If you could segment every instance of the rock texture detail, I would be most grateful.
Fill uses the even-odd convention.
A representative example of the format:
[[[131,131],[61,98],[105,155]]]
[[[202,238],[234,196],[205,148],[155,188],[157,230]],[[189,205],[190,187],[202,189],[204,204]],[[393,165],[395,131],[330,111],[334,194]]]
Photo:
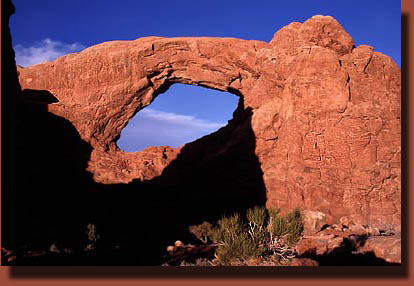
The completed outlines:
[[[190,84],[230,92],[240,97],[239,107],[229,124],[211,136],[221,136],[222,141],[214,140],[213,144],[222,144],[216,154],[206,153],[209,159],[225,153],[242,138],[244,128],[248,123],[254,134],[254,153],[259,162],[266,191],[266,205],[288,210],[297,206],[323,218],[323,223],[365,224],[379,228],[399,229],[401,224],[401,172],[400,109],[401,77],[399,67],[387,56],[375,51],[369,46],[355,47],[352,39],[336,20],[328,16],[315,16],[303,23],[292,23],[278,31],[269,43],[228,38],[170,38],[150,37],[129,41],[106,42],[86,49],[79,53],[62,56],[55,61],[18,69],[20,85],[23,90],[47,90],[59,100],[48,105],[49,111],[70,121],[83,139],[93,147],[87,170],[92,173],[96,182],[107,184],[127,183],[136,180],[146,181],[161,175],[164,169],[174,161],[182,149],[165,147],[153,147],[137,153],[125,153],[117,147],[116,142],[122,130],[135,113],[151,104],[155,97],[174,83]],[[320,222],[309,222],[316,227]],[[200,153],[210,149],[199,149]],[[252,116],[245,116],[247,110]]]

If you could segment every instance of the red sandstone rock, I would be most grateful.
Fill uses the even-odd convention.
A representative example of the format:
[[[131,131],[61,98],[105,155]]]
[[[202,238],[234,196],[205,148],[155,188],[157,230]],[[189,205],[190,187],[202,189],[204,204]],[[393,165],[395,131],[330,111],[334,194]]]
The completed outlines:
[[[303,210],[302,213],[303,216],[304,232],[305,235],[310,235],[316,233],[322,229],[322,228],[326,223],[326,217],[324,213],[315,211],[307,210]]]
[[[360,253],[373,252],[376,257],[379,257],[390,263],[401,263],[401,235],[399,232],[398,234],[389,236],[372,236],[368,238],[363,246],[358,250]]]
[[[305,238],[300,241],[296,247],[297,252],[299,256],[310,254],[319,256],[328,254],[334,250],[339,248],[343,245],[344,237],[339,236],[337,237],[333,237],[329,235],[324,236],[316,237],[317,236]]]
[[[296,246],[296,250],[299,256],[305,257],[309,256],[315,259],[318,257],[338,255],[339,259],[345,256],[371,256],[375,259],[383,260],[386,263],[401,263],[401,233],[386,236],[380,235],[367,236],[366,234],[362,235],[356,234],[348,230],[343,232],[339,231],[325,230],[317,235],[311,236],[304,236]],[[331,259],[330,262],[335,263],[335,259]]]
[[[88,167],[96,182],[108,184],[127,183],[135,179],[143,181],[158,177],[182,150],[166,147],[154,147],[137,153],[125,153],[117,147],[116,142],[122,130],[135,113],[149,105],[159,93],[174,83],[192,84],[234,93],[243,98],[242,110],[252,110],[251,125],[255,140],[254,151],[259,161],[267,198],[267,205],[286,210],[296,207],[323,214],[328,224],[345,222],[350,225],[391,226],[397,230],[401,224],[401,146],[400,135],[401,125],[400,108],[401,76],[399,67],[387,56],[375,51],[369,46],[354,47],[353,40],[332,17],[316,16],[302,23],[292,23],[278,31],[270,43],[226,38],[169,38],[150,37],[129,41],[113,41],[90,47],[79,53],[63,56],[52,62],[19,69],[19,78],[22,89],[48,90],[60,101],[49,105],[49,111],[70,121],[76,128],[82,138],[93,147]],[[246,129],[244,121],[239,119],[237,113],[231,127],[225,127],[217,134],[239,134],[239,136],[228,135],[217,153],[204,155],[206,161],[233,148]]]
[[[319,265],[317,261],[307,258],[293,258],[291,262],[290,266],[317,266]]]

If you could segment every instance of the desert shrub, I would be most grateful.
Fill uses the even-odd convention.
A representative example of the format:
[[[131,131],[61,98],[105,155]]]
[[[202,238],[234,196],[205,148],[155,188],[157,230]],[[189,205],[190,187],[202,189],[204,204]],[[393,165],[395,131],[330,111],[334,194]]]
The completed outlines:
[[[259,257],[263,253],[263,249],[257,244],[250,239],[244,234],[231,241],[225,241],[224,244],[218,246],[216,253],[218,258],[224,263],[228,262],[235,259],[246,259],[254,257]]]
[[[237,213],[227,217],[225,216],[220,219],[217,223],[217,227],[214,228],[211,236],[211,240],[215,243],[220,243],[222,244],[226,242],[233,241],[239,236],[243,234],[243,228],[242,223],[240,219],[240,215]]]
[[[272,216],[274,217],[270,217],[269,224],[269,230],[273,237],[279,238],[283,236],[288,233],[288,229],[287,225],[288,225],[286,218],[285,220],[285,217],[279,216]]]
[[[220,219],[214,228],[210,223],[205,222],[197,226],[190,226],[189,231],[206,244],[209,240],[217,245],[216,254],[221,263],[225,264],[235,259],[246,260],[263,256],[267,253],[271,253],[281,258],[291,258],[293,251],[290,247],[299,241],[303,228],[302,218],[299,209],[295,209],[285,215],[280,215],[280,210],[271,209],[267,210],[263,207],[257,206],[246,211],[246,216],[243,220],[238,212],[229,216],[225,216]]]
[[[288,221],[287,238],[287,242],[290,246],[298,242],[303,231],[303,225],[302,218],[300,212],[298,208],[297,208],[292,211],[286,215],[286,220]]]
[[[258,245],[258,249],[264,251],[268,236],[265,224],[266,224],[267,213],[265,208],[257,206],[247,210],[246,215],[248,222],[248,233],[253,242],[254,242]]]
[[[268,229],[270,233],[273,243],[278,242],[279,244],[285,242],[289,245],[292,245],[298,242],[303,231],[303,225],[302,218],[298,207],[290,212],[283,216],[279,215],[280,211],[271,209],[269,211],[269,220]]]
[[[91,223],[87,225],[87,230],[88,240],[92,242],[97,242],[98,238],[99,240],[99,235],[97,233],[97,229],[95,224],[91,224]]]
[[[194,225],[189,227],[189,231],[198,239],[202,241],[202,242],[206,244],[208,242],[208,238],[211,237],[213,230],[213,226],[208,222],[204,221],[202,224],[198,225]]]
[[[87,226],[87,230],[86,233],[88,237],[88,243],[85,248],[87,251],[95,249],[97,241],[101,238],[97,232],[97,228],[95,224],[91,223],[90,222]]]
[[[252,257],[257,257],[264,251],[257,242],[252,240],[247,231],[245,226],[241,220],[239,214],[234,214],[228,217],[224,217],[218,221],[218,225],[214,230],[211,238],[213,242],[217,243],[218,245],[216,252],[217,257],[224,263],[226,263],[233,259],[246,259]]]
[[[253,208],[247,210],[246,214],[248,221],[260,227],[264,227],[266,218],[266,208],[257,206]]]

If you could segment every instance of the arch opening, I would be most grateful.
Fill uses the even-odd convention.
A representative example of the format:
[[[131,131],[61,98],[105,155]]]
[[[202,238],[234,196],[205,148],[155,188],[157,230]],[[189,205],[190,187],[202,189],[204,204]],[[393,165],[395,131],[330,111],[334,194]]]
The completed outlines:
[[[165,91],[157,96],[150,105],[141,110],[134,115],[123,129],[119,138],[116,143],[119,148],[126,152],[133,152],[145,150],[147,147],[158,146],[169,146],[175,148],[194,141],[212,133],[227,125],[238,105],[239,97],[232,93],[199,86],[178,83],[174,83]]]

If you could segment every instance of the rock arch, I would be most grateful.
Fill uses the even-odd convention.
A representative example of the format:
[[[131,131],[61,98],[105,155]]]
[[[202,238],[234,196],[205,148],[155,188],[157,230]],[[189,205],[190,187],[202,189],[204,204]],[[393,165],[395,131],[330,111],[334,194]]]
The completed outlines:
[[[158,94],[174,83],[192,84],[230,92],[241,97],[241,103],[235,115],[233,132],[248,121],[255,138],[254,152],[260,164],[267,193],[267,204],[285,209],[297,206],[325,214],[329,223],[347,220],[349,223],[399,227],[401,211],[401,175],[400,107],[401,77],[399,68],[391,59],[367,46],[355,47],[352,39],[335,19],[328,16],[315,16],[303,23],[292,23],[278,31],[270,43],[226,38],[177,38],[171,39],[151,37],[128,41],[107,42],[86,49],[80,53],[63,56],[54,62],[41,64],[19,70],[22,89],[48,90],[60,101],[49,105],[49,111],[67,119],[75,126],[83,140],[87,141],[93,148],[88,168],[94,175],[95,181],[103,183],[127,183],[134,179],[147,180],[157,177],[179,154],[181,150],[169,148],[153,148],[143,152],[127,154],[117,149],[115,143],[122,129],[136,112],[149,105]]]
[[[148,105],[160,93],[165,91],[170,85],[175,83],[192,84],[225,91],[229,91],[240,95],[242,74],[246,78],[250,78],[258,71],[255,66],[247,66],[239,59],[253,48],[254,43],[235,39],[204,39],[192,38],[164,39],[151,37],[133,41],[117,42],[109,42],[88,48],[78,54],[73,54],[59,58],[53,63],[47,63],[36,67],[41,68],[46,78],[55,77],[57,81],[45,82],[36,75],[27,74],[31,68],[19,70],[22,76],[26,77],[22,84],[29,84],[31,88],[46,89],[50,91],[58,97],[60,102],[50,107],[50,111],[73,117],[72,121],[78,128],[84,139],[94,146],[101,147],[105,149],[113,149],[112,144],[122,128],[134,113]],[[93,118],[95,122],[85,122],[84,118]],[[220,60],[210,59],[220,53]],[[74,108],[78,112],[70,112]]]

